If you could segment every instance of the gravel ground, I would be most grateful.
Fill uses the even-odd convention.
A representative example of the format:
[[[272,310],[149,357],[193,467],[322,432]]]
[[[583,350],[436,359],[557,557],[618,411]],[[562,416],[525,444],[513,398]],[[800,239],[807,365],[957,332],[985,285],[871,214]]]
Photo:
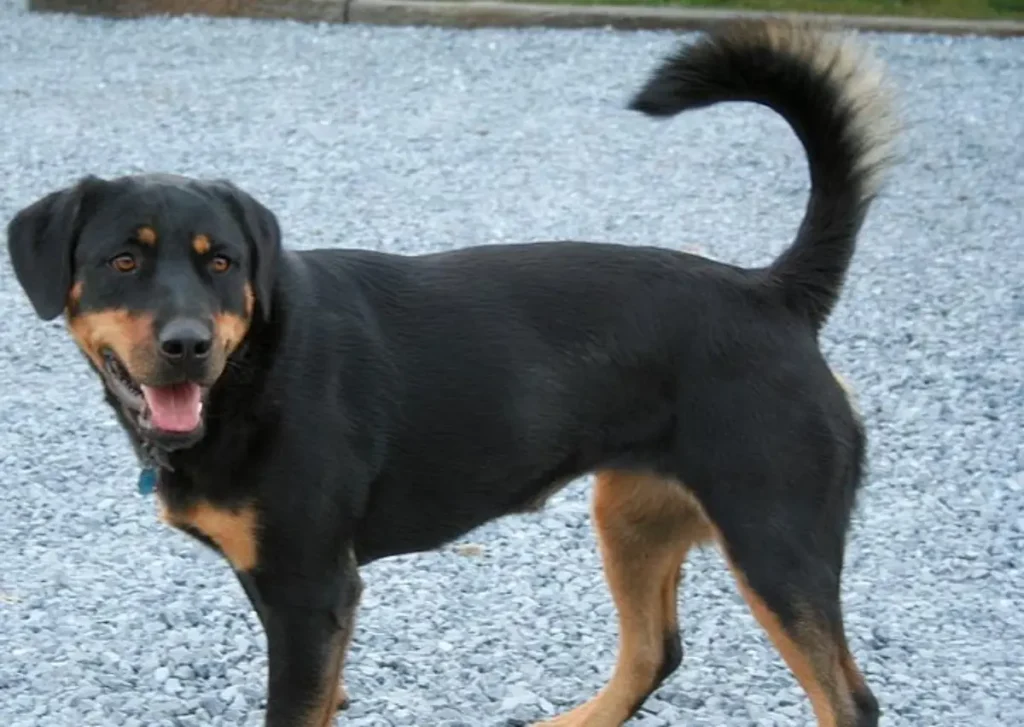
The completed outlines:
[[[86,171],[107,174],[157,169],[232,177],[278,211],[290,246],[351,245],[413,252],[487,241],[570,237],[702,247],[715,257],[751,264],[765,261],[792,237],[806,194],[804,159],[794,139],[776,116],[755,107],[718,108],[657,125],[622,109],[626,97],[675,39],[665,33],[449,31],[164,19],[126,23],[27,15],[8,0],[0,0],[1,217]],[[849,551],[845,596],[852,645],[885,710],[884,725],[1024,725],[1024,455],[1021,448],[1024,354],[1024,199],[1024,42],[892,36],[875,38],[904,91],[907,160],[869,220],[845,296],[824,341],[832,361],[857,387],[871,428],[872,468]],[[8,373],[0,390],[0,476],[5,494],[0,523],[0,722],[7,727],[260,725],[266,646],[238,585],[218,559],[155,521],[153,501],[137,495],[131,452],[61,325],[36,322],[4,259],[0,279],[0,348]],[[368,587],[347,671],[354,703],[342,725],[500,725],[540,717],[590,696],[611,671],[617,634],[587,515],[587,481],[568,487],[542,514],[505,519],[469,536],[483,551],[470,557],[456,549],[376,563],[363,572]],[[738,598],[715,552],[693,557],[682,604],[687,659],[634,721],[635,725],[809,725],[807,703]]]

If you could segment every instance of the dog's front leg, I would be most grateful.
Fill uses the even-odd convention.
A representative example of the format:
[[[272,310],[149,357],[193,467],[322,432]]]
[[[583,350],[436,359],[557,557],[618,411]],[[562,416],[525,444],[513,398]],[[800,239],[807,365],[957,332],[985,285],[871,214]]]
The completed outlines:
[[[278,578],[268,575],[252,577],[246,587],[259,613],[267,636],[269,669],[267,709],[265,727],[327,727],[332,724],[338,706],[340,675],[362,586],[353,562],[334,578],[314,581]]]

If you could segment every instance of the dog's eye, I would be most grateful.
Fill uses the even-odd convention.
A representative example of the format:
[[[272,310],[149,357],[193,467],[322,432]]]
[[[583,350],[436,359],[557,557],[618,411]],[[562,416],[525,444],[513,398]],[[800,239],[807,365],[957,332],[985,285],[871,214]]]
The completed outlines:
[[[215,273],[225,273],[231,266],[231,261],[226,257],[222,255],[215,255],[210,262],[210,269]]]
[[[114,257],[109,261],[112,268],[121,273],[128,273],[132,272],[136,269],[137,264],[133,256],[130,254],[125,253]]]

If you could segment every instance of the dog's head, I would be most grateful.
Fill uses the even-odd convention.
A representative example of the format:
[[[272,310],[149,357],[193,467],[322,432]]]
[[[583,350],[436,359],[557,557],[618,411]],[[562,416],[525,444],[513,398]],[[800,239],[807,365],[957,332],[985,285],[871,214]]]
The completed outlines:
[[[9,253],[16,276],[39,317],[48,320],[64,313],[73,338],[92,363],[125,414],[143,436],[169,444],[186,445],[201,437],[204,429],[203,407],[207,393],[223,372],[229,356],[244,342],[254,315],[269,316],[275,266],[280,252],[280,231],[274,214],[228,181],[207,182],[167,175],[146,175],[107,180],[87,176],[74,186],[50,193],[19,212],[7,226]]]

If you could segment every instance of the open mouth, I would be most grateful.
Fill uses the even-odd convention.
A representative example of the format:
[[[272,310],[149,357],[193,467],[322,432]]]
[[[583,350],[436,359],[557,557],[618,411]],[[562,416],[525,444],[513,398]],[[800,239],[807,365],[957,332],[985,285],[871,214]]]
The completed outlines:
[[[182,382],[166,386],[149,386],[138,383],[132,378],[126,367],[112,351],[106,349],[103,353],[104,371],[111,390],[129,412],[133,414],[140,429],[158,434],[185,435],[197,432],[202,426],[204,388],[193,382]]]

